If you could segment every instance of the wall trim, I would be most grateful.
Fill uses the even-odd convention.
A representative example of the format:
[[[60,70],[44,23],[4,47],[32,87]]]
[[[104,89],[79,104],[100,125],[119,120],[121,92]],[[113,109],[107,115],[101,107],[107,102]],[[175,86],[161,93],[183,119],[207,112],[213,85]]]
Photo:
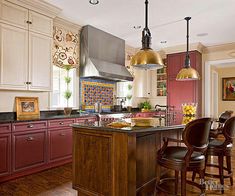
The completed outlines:
[[[233,57],[235,57],[235,42],[231,43],[228,43],[219,45],[209,46],[204,48],[203,53],[207,54],[208,53],[222,51],[234,50],[234,56],[230,56]]]
[[[205,72],[204,89],[204,106],[205,104],[204,110],[204,114],[209,117],[213,115],[214,114],[211,114],[211,81],[211,66],[216,66],[216,67],[221,65],[222,64],[228,64],[235,63],[235,58],[233,59],[226,59],[222,60],[208,61],[205,62]]]
[[[54,24],[52,25],[56,26],[71,30],[71,31],[75,31],[76,33],[80,34],[80,32],[82,28],[82,26],[75,23],[69,21],[57,16],[57,17],[54,18]]]
[[[28,9],[33,10],[40,13],[48,16],[52,18],[53,18],[59,14],[59,13],[63,10],[51,4],[41,0],[0,0],[2,2],[10,2],[20,6],[24,7]]]

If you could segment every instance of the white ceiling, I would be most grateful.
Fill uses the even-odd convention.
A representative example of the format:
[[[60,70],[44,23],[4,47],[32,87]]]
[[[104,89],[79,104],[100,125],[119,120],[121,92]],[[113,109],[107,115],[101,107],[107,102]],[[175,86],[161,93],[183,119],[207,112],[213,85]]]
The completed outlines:
[[[206,46],[217,45],[227,43],[235,42],[235,0],[149,0],[149,27],[152,34],[152,48],[157,49],[178,45],[185,44],[186,40],[186,22],[183,20],[185,16],[191,16],[192,18],[190,22],[190,42],[193,43],[200,42]],[[44,0],[62,9],[60,16],[61,17],[81,25],[85,25],[89,24],[126,40],[127,44],[136,47],[141,47],[141,34],[142,28],[138,30],[134,30],[133,26],[138,25],[144,26],[144,0],[98,0],[101,2],[96,6],[89,4],[89,0]],[[196,35],[202,33],[208,33],[207,36],[200,37]],[[162,40],[167,40],[167,44],[160,44]]]

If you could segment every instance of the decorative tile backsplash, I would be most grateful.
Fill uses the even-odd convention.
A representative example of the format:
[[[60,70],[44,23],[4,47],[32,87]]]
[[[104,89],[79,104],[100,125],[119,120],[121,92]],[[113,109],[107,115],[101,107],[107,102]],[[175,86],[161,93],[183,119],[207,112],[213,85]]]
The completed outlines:
[[[82,78],[81,80],[80,78],[80,96],[81,104],[79,105],[84,105],[86,110],[93,111],[94,111],[94,104],[97,102],[102,103],[102,110],[105,111],[110,111],[111,107],[113,104],[113,99],[115,88],[115,82],[108,81],[97,79],[87,79]]]

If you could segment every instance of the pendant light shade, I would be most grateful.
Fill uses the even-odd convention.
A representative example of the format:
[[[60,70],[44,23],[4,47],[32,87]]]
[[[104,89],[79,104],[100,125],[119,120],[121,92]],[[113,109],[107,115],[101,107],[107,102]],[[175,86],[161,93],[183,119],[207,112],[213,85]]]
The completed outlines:
[[[163,62],[163,61],[160,55],[151,49],[142,49],[136,53],[135,56],[132,57],[131,62],[131,66],[132,64],[135,68],[144,69],[153,69],[160,68],[164,65]]]
[[[185,63],[184,67],[181,69],[177,75],[176,80],[180,81],[184,81],[199,80],[200,78],[200,76],[198,72],[190,66],[189,48],[189,20],[192,18],[190,17],[186,17],[185,19],[187,22],[187,37],[186,35],[187,41],[187,49]]]
[[[145,3],[145,18],[145,27],[142,32],[142,46],[141,50],[134,55],[131,60],[131,66],[135,67],[133,68],[146,69],[158,69],[163,67],[163,61],[160,55],[156,52],[152,50],[151,45],[151,34],[149,29],[148,28],[148,0],[146,0]]]

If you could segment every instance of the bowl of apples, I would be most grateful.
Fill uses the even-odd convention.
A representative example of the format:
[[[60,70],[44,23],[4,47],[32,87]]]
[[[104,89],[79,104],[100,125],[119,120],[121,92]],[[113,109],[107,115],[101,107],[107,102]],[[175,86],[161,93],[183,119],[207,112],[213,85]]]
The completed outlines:
[[[182,124],[186,124],[192,121],[193,120],[197,119],[196,118],[197,104],[195,103],[184,103],[186,104],[182,104],[183,117]]]

